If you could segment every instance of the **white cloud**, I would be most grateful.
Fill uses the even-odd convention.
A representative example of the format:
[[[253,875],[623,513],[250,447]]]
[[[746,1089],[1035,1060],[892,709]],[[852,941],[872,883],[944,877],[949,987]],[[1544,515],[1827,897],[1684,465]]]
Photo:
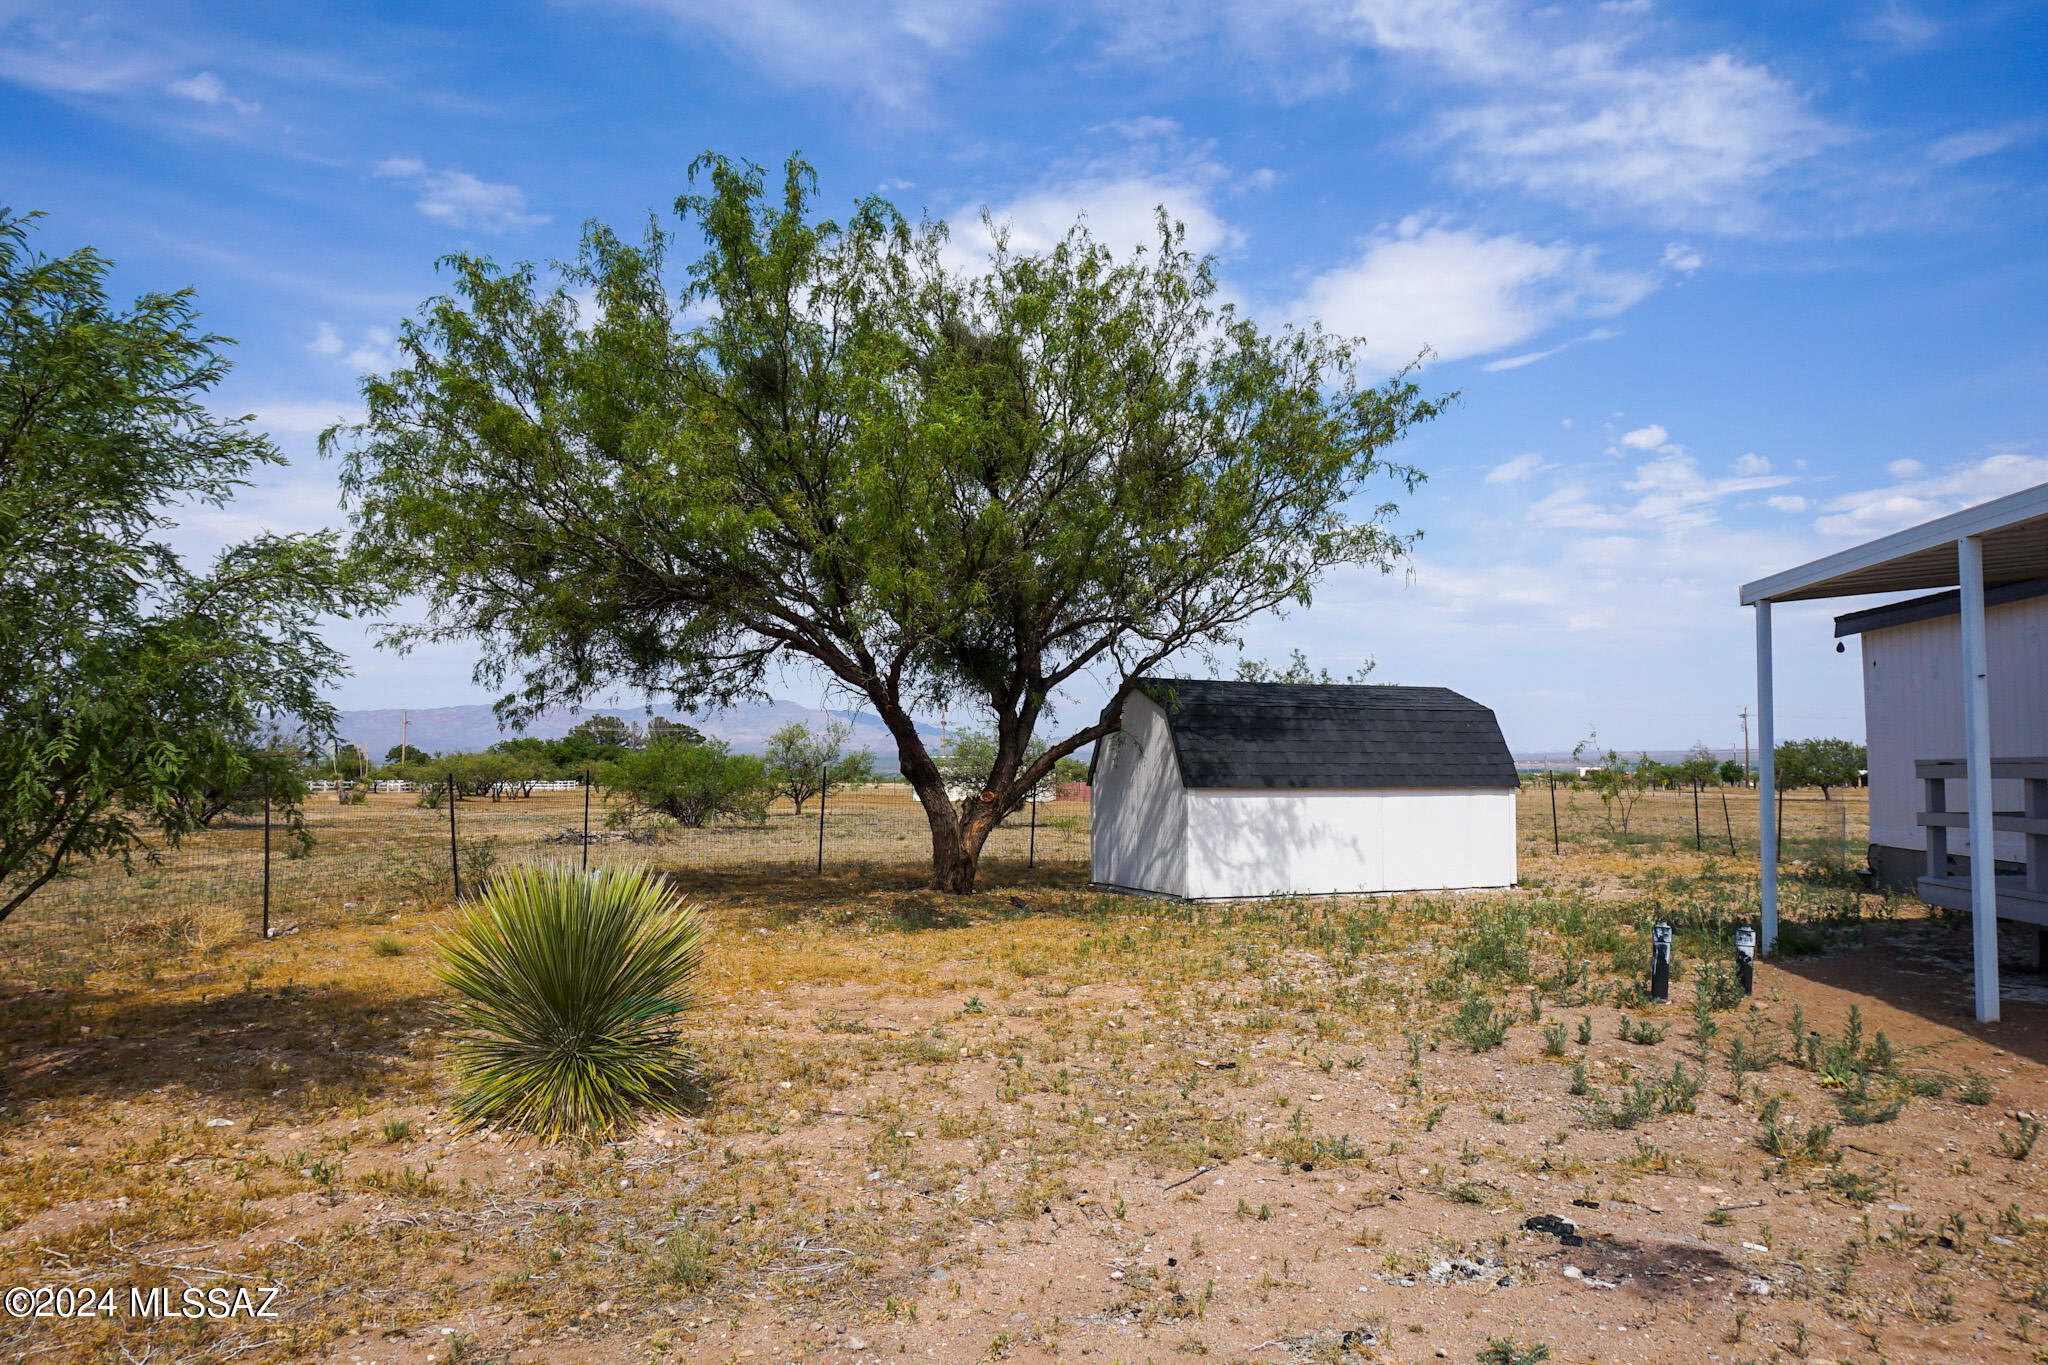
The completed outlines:
[[[1924,472],[1925,467],[1920,461],[1908,458],[1902,458],[1890,462],[1886,467],[1886,473],[1895,479],[1909,479]]]
[[[1798,495],[1779,495],[1765,499],[1766,505],[1774,510],[1785,513],[1797,514],[1806,511],[1809,505],[1807,499]]]
[[[1200,176],[1179,180],[1135,175],[1086,180],[1039,190],[987,208],[988,219],[1006,233],[1012,249],[1038,252],[1052,246],[1084,214],[1091,235],[1121,255],[1141,246],[1156,249],[1159,239],[1157,216],[1160,207],[1186,227],[1185,247],[1201,255],[1241,245],[1244,235],[1210,207],[1208,191]],[[973,267],[985,258],[994,241],[978,209],[965,209],[951,216],[952,239],[947,248],[948,263],[959,270]]]
[[[1845,494],[1828,500],[1813,525],[1823,536],[1865,539],[1885,534],[2048,481],[2048,458],[2008,452],[1956,464],[1923,477],[1909,475],[1888,486]],[[1892,468],[1912,462],[1897,461]]]
[[[1444,361],[1485,354],[1525,342],[1563,319],[1616,314],[1642,299],[1655,285],[1646,275],[1603,269],[1594,249],[1562,243],[1540,245],[1515,235],[1490,236],[1475,230],[1426,225],[1412,217],[1393,231],[1369,239],[1355,261],[1314,278],[1293,311],[1297,318],[1317,318],[1335,332],[1364,336],[1381,366],[1396,369],[1427,347]]]
[[[390,369],[396,364],[395,334],[388,328],[374,326],[362,329],[353,345],[330,323],[322,322],[307,348],[312,354],[339,359],[340,363],[357,371],[378,371]]]
[[[364,328],[361,342],[343,358],[347,364],[361,371],[390,369],[396,364],[395,335],[390,329],[379,327]]]
[[[1667,444],[1669,438],[1667,430],[1660,425],[1654,424],[1629,431],[1620,438],[1620,444],[1638,450],[1651,450],[1659,448]]]
[[[1733,466],[1734,472],[1740,476],[1751,477],[1770,473],[1771,463],[1769,459],[1751,452],[1743,454],[1734,461]]]
[[[431,168],[418,157],[392,157],[377,165],[374,175],[412,184],[420,193],[414,204],[427,217],[450,227],[502,232],[536,226],[550,221],[547,215],[528,213],[526,194],[514,184],[486,182],[465,171]]]
[[[1907,50],[1919,49],[1933,42],[1940,32],[1939,24],[1912,8],[1895,1],[1883,5],[1861,24],[1861,32],[1865,37]]]
[[[1947,167],[1994,155],[2016,145],[2036,140],[2043,129],[2039,120],[2019,122],[1998,127],[1970,130],[1945,137],[1934,143],[1928,153],[1934,161]]]
[[[1504,484],[1522,481],[1548,467],[1540,454],[1528,453],[1511,458],[1496,466],[1486,474],[1484,481],[1489,484]]]
[[[1667,245],[1661,261],[1668,268],[1682,274],[1690,274],[1700,269],[1704,263],[1702,255],[1690,246],[1682,243],[1673,242]]]
[[[260,110],[260,105],[234,97],[228,91],[224,82],[212,72],[202,71],[189,78],[172,82],[165,88],[170,92],[206,105],[229,108],[242,115],[254,114]]]
[[[1374,50],[1419,70],[1448,107],[1434,117],[1424,144],[1464,181],[1490,189],[1506,187],[1581,206],[1615,209],[1660,223],[1733,231],[1760,226],[1765,196],[1789,175],[1843,139],[1782,75],[1730,50],[1675,51],[1649,7],[1630,4],[1575,10],[1553,6],[1529,9],[1499,0],[1301,0],[1277,8],[1270,0],[1222,0],[1214,30],[1234,39],[1257,27],[1287,34],[1234,49],[1250,61],[1271,50]],[[1314,79],[1323,86],[1348,84],[1325,70]]]
[[[612,0],[617,5],[652,13],[687,29],[709,32],[734,52],[786,85],[818,87],[856,94],[874,106],[900,110],[911,106],[925,91],[933,68],[964,55],[992,32],[1003,6],[984,0],[747,0]]]

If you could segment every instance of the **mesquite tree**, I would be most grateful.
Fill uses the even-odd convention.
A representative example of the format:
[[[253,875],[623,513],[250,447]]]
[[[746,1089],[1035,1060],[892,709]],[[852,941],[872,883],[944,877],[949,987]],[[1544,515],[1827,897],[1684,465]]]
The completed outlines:
[[[290,756],[269,737],[287,729],[329,733],[336,715],[321,689],[346,668],[318,631],[322,616],[359,613],[385,600],[350,574],[333,535],[256,535],[195,570],[168,543],[168,534],[192,506],[224,506],[254,470],[283,458],[259,431],[209,411],[204,398],[226,374],[225,339],[201,331],[190,291],[145,294],[124,307],[107,297],[111,263],[88,247],[51,258],[30,246],[31,216],[0,211],[0,921],[77,861],[131,857],[205,826],[221,804],[260,806],[266,773],[275,798],[289,803],[300,789]]]
[[[880,199],[860,201],[842,224],[816,217],[812,171],[793,157],[776,198],[758,168],[707,155],[691,171],[707,183],[676,203],[707,245],[678,285],[666,275],[670,238],[651,224],[637,243],[595,226],[551,285],[533,268],[451,256],[452,289],[403,327],[400,369],[365,381],[366,421],[331,433],[365,564],[430,604],[429,618],[395,640],[473,639],[486,686],[519,679],[499,704],[509,720],[622,683],[701,709],[756,695],[767,668],[804,660],[865,699],[889,731],[932,832],[935,887],[971,891],[984,839],[1064,757],[1112,732],[1133,678],[1181,654],[1236,641],[1242,623],[1308,597],[1324,572],[1342,564],[1390,568],[1408,548],[1387,504],[1356,504],[1362,483],[1383,474],[1412,488],[1419,474],[1384,457],[1406,429],[1440,410],[1406,378],[1363,385],[1350,344],[1311,326],[1268,333],[1217,301],[1214,274],[1162,212],[1157,245],[1118,257],[1078,223],[1048,250],[1018,251],[1000,237],[983,267],[959,271],[938,225],[910,223]],[[942,704],[983,714],[997,743],[972,792],[955,800],[911,716]],[[1101,710],[1061,733],[1038,735],[1056,691],[1085,677],[1108,694]]]

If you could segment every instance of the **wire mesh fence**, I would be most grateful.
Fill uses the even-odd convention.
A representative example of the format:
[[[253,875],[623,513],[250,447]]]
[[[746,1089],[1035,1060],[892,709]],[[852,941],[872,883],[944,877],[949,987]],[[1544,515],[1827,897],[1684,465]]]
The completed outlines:
[[[384,791],[349,804],[328,791],[310,796],[302,809],[304,838],[294,837],[279,817],[266,834],[261,817],[224,817],[212,827],[123,867],[113,862],[80,865],[44,888],[29,905],[35,917],[62,921],[90,914],[113,922],[158,922],[183,916],[228,916],[259,928],[266,911],[273,925],[360,908],[440,900],[482,884],[496,870],[522,863],[559,860],[592,867],[639,863],[670,871],[919,872],[930,868],[931,840],[924,810],[906,786],[881,786],[832,792],[797,809],[785,797],[773,803],[759,822],[718,819],[700,828],[670,827],[652,839],[609,828],[610,808],[601,790],[571,789],[423,802],[417,794]],[[1089,803],[1085,788],[1067,787],[1059,798],[1031,803],[999,824],[984,846],[983,865],[994,873],[1089,861]]]
[[[0,931],[0,952],[33,955],[57,944],[144,947],[160,938],[198,945],[298,923],[382,921],[412,905],[444,903],[461,887],[471,892],[502,867],[551,860],[593,867],[639,864],[681,873],[923,877],[930,870],[930,834],[923,810],[907,787],[892,785],[833,792],[798,809],[779,799],[760,821],[719,820],[643,842],[609,827],[603,791],[576,788],[423,805],[415,793],[379,792],[354,805],[316,794],[303,807],[304,841],[274,822],[267,839],[261,818],[232,818],[124,869],[117,863],[85,864],[50,884]],[[1649,792],[1620,803],[1540,780],[1520,793],[1519,840],[1527,871],[1545,856],[1682,851],[1753,860],[1759,853],[1755,792],[1739,788]],[[984,846],[982,884],[996,887],[1032,869],[1067,869],[1085,878],[1089,857],[1091,806],[1086,787],[1065,787],[1060,798],[1032,804],[1005,820]],[[1830,801],[1803,793],[1782,802],[1781,861],[1848,876],[1865,863],[1867,794],[1849,791]]]

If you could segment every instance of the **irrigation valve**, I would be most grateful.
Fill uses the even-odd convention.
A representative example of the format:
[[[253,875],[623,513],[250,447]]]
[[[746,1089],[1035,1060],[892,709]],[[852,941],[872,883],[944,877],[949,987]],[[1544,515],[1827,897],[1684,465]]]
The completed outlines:
[[[1657,1001],[1669,1001],[1670,964],[1672,933],[1669,923],[1659,922],[1653,927],[1651,981],[1650,996]]]
[[[1749,925],[1741,925],[1736,928],[1734,937],[1738,974],[1742,991],[1745,996],[1752,994],[1756,941],[1755,931]]]

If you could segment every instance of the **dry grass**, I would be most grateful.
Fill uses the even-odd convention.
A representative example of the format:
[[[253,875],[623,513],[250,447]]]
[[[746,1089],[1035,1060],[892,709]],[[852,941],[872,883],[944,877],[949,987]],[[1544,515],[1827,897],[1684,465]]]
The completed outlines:
[[[0,1122],[0,1282],[87,1285],[283,1284],[275,1322],[0,1321],[0,1353],[35,1360],[758,1360],[830,1350],[830,1359],[1293,1359],[1474,1357],[1490,1337],[1552,1344],[1555,1359],[1919,1358],[2030,1359],[2048,1337],[2042,1163],[2005,1154],[2043,1097],[2041,1010],[2024,1004],[1995,1039],[1947,1015],[1968,984],[1949,975],[1858,977],[1954,951],[1959,935],[1813,864],[1788,880],[1788,908],[1819,955],[1763,969],[1753,1002],[1697,1015],[1689,1003],[1750,895],[1750,866],[1673,847],[1691,814],[1668,800],[1635,813],[1660,843],[1603,839],[1581,793],[1562,857],[1548,854],[1548,803],[1525,798],[1525,888],[1496,896],[1184,906],[1087,892],[1075,867],[997,876],[984,894],[952,900],[918,889],[915,871],[680,873],[717,925],[711,1004],[697,1025],[714,1084],[701,1113],[594,1150],[456,1130],[446,1120],[427,942],[449,908],[364,901],[264,945],[217,923],[132,918],[112,934],[49,915],[6,926],[5,1117]],[[1670,1006],[1640,999],[1647,926],[1658,915],[1679,925],[1682,978]],[[1539,1212],[1580,1220],[1583,1247],[1520,1231]],[[1863,1039],[1843,1060],[1851,1004]]]

